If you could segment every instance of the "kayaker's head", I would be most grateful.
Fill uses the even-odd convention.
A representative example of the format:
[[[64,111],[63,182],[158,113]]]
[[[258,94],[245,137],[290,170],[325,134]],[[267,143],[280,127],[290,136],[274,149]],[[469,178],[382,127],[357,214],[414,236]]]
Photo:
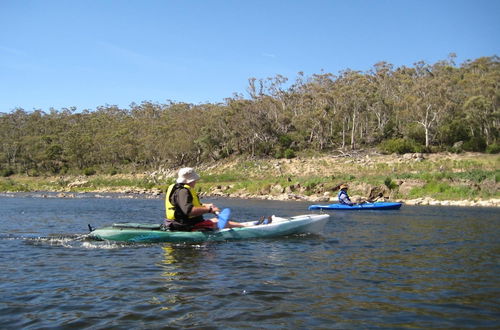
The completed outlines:
[[[193,168],[187,167],[185,168],[181,168],[178,173],[178,177],[176,181],[177,183],[190,184],[194,183],[195,182],[200,179],[199,175],[195,172]]]
[[[346,184],[341,184],[340,187],[341,190],[346,190],[350,187]]]

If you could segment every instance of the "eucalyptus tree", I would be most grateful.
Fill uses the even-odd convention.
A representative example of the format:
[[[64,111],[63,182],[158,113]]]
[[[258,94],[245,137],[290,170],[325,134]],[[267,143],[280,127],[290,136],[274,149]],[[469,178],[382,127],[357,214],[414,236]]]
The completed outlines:
[[[98,128],[92,117],[92,112],[85,110],[79,113],[75,113],[72,117],[67,129],[64,133],[62,137],[64,148],[64,152],[71,167],[81,170],[85,168],[90,167],[97,164],[98,152],[95,148],[95,138]]]
[[[249,154],[253,157],[258,151],[259,128],[264,120],[264,116],[262,112],[259,112],[254,100],[250,101],[234,100],[228,103],[228,110],[224,117],[224,122],[231,130],[231,132],[227,132],[222,136],[226,136],[228,143],[224,149],[228,151],[233,150],[238,154]]]
[[[22,151],[21,137],[28,132],[24,129],[28,114],[23,108],[17,108],[9,114],[0,114],[0,136],[1,140],[0,145],[2,153],[2,157],[6,163],[4,166],[11,167],[16,167],[18,164],[18,160]]]
[[[336,115],[337,109],[335,105],[336,100],[332,91],[334,88],[334,77],[331,73],[314,74],[306,83],[302,85],[300,91],[301,95],[300,99],[302,109],[296,117],[294,121],[296,127],[300,130],[304,130],[304,135],[308,136],[307,140],[310,145],[318,150],[323,150],[332,146],[337,128],[336,121]]]
[[[134,131],[134,127],[131,123],[132,119],[128,110],[122,109],[115,105],[109,105],[105,106],[101,106],[91,113],[90,120],[94,131],[93,140],[93,148],[97,154],[95,161],[96,165],[106,166],[116,168],[136,160],[137,158],[137,136]]]
[[[392,124],[397,122],[395,109],[396,105],[400,100],[400,96],[397,92],[397,82],[392,64],[385,62],[380,62],[375,64],[373,69],[368,74],[368,79],[369,79],[372,91],[372,100],[367,105],[368,112],[374,115],[376,119],[375,126],[375,133],[372,140],[377,143],[384,139],[391,138],[393,133]]]
[[[422,61],[415,64],[415,68],[401,70],[399,73],[399,81],[400,93],[404,94],[403,105],[404,117],[409,121],[408,124],[415,123],[419,125],[423,129],[424,139],[424,143],[426,147],[430,146],[442,118],[452,105],[449,101],[449,96],[451,92],[449,81],[447,81],[448,73],[441,67],[448,65],[445,63],[439,63],[432,66]]]
[[[267,95],[253,101],[252,102],[231,104],[234,110],[231,125],[233,127],[237,127],[236,131],[239,136],[238,140],[240,141],[239,146],[253,157],[269,155],[273,150],[278,140],[277,137],[275,121],[269,118],[270,112],[267,111],[268,99]]]
[[[349,133],[350,137],[350,149],[356,149],[357,137],[363,138],[364,130],[358,126],[360,126],[360,122],[366,112],[369,101],[369,81],[366,75],[363,75],[360,71],[346,70],[340,73],[340,75],[336,82],[337,82],[336,86],[339,90],[339,101],[340,115],[342,119],[342,147],[345,148],[346,142],[346,133]]]
[[[234,130],[230,125],[228,118],[229,114],[227,108],[224,104],[204,104],[193,107],[193,111],[197,111],[197,130],[193,135],[193,143],[196,150],[196,163],[207,161],[211,161],[218,160],[232,153],[231,142]]]
[[[292,129],[292,119],[293,114],[292,107],[292,99],[290,89],[285,86],[289,79],[281,75],[276,76],[258,80],[254,78],[249,79],[249,85],[247,89],[251,98],[252,103],[246,106],[246,111],[251,113],[253,118],[259,121],[253,124],[254,130],[250,139],[252,147],[252,155],[259,153],[267,154],[276,150],[280,136],[286,136]]]
[[[276,76],[258,80],[258,93],[255,84],[255,78],[251,78],[247,89],[253,101],[260,104],[262,108],[267,113],[266,116],[271,123],[277,135],[286,134],[290,129],[290,127],[292,111],[290,105],[290,88],[285,86],[288,82],[288,78],[278,74]]]
[[[158,161],[154,164],[157,166],[162,166],[166,164],[173,166],[178,166],[182,164],[193,164],[199,156],[199,151],[193,141],[197,139],[199,134],[199,127],[203,125],[202,110],[188,103],[174,103],[172,102],[165,107],[159,120],[159,125],[151,126],[155,128],[155,133],[149,137],[151,143],[158,151]]]
[[[165,124],[164,122],[166,118],[164,114],[169,107],[174,107],[173,103],[165,105],[148,101],[144,101],[140,104],[132,104],[130,109],[131,121],[131,125],[129,125],[129,134],[133,139],[135,143],[140,146],[137,151],[130,147],[130,151],[136,152],[134,162],[135,164],[156,168],[163,162],[164,158],[159,150],[159,146],[167,141],[162,141],[161,135],[162,129]]]
[[[500,111],[499,113],[500,95],[500,59],[497,55],[490,57],[484,57],[471,61],[466,62],[463,66],[463,78],[466,94],[466,98],[463,104],[463,108],[465,112],[471,136],[484,136],[487,144],[496,143],[499,135]]]

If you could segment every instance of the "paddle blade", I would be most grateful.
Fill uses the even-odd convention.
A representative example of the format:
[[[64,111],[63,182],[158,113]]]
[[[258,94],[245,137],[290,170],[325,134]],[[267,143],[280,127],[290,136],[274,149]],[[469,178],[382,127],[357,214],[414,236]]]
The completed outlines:
[[[217,225],[219,229],[223,229],[227,223],[228,219],[229,221],[231,211],[229,208],[225,208],[217,215],[218,219]]]

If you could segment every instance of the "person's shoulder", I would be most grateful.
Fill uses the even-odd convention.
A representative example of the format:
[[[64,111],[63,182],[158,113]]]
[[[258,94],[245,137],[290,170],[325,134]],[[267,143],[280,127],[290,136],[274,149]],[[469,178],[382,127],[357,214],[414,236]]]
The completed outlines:
[[[173,186],[174,189],[179,190],[186,190],[188,189],[185,184],[179,183],[174,183],[170,186]]]
[[[188,188],[184,186],[180,186],[179,188],[178,186],[177,192],[180,194],[190,194],[190,192]]]

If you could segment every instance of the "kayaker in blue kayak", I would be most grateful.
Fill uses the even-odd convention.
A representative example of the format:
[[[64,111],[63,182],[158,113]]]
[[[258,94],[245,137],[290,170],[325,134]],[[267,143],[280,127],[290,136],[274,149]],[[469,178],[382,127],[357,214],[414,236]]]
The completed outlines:
[[[197,182],[200,178],[193,168],[187,167],[179,170],[177,179],[175,183],[169,186],[167,190],[165,203],[166,215],[165,225],[171,230],[187,231],[198,230],[207,230],[216,229],[218,220],[217,217],[205,220],[203,214],[215,214],[221,211],[215,204],[205,204],[201,203],[197,194],[194,188]],[[241,227],[245,227],[245,225],[232,221],[228,221],[225,228]]]
[[[352,206],[357,204],[355,203],[353,203],[350,199],[347,192],[348,188],[349,188],[347,184],[341,184],[339,188],[340,188],[340,190],[338,194],[338,200],[340,204],[341,204]]]

